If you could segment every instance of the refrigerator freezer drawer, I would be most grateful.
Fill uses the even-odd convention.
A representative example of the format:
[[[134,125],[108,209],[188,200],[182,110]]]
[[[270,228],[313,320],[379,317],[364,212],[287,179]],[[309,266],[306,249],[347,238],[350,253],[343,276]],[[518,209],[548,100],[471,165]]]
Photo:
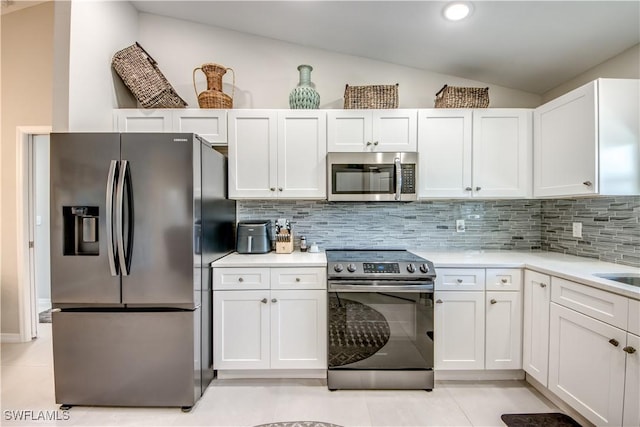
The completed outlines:
[[[52,318],[55,389],[57,403],[69,405],[141,406],[172,406],[191,407],[200,396],[199,351],[194,353],[194,322],[199,320],[200,310],[190,311],[73,311],[54,312]]]

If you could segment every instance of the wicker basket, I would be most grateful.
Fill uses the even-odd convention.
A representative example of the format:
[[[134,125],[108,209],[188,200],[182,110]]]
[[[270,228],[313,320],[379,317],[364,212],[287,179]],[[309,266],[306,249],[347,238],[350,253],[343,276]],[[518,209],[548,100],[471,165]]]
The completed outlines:
[[[445,85],[436,95],[435,102],[435,108],[487,108],[489,104],[489,88],[471,87],[457,87]]]
[[[155,60],[136,42],[136,43],[115,53],[112,59],[112,66],[135,97],[143,108],[184,108],[188,105],[176,92],[159,69]]]
[[[346,84],[344,96],[344,109],[387,109],[398,108],[398,83],[393,85],[350,86]]]

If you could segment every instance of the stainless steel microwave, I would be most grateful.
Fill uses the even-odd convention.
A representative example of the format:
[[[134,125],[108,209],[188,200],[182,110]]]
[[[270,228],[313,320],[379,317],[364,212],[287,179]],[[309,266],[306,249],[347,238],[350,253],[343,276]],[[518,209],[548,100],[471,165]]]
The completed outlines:
[[[418,154],[414,152],[392,153],[353,153],[331,152],[327,155],[328,201],[417,201],[418,163]]]

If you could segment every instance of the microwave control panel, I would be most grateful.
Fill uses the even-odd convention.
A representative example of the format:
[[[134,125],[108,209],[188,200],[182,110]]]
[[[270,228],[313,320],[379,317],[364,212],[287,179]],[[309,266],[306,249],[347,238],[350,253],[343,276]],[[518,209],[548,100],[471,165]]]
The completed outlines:
[[[402,164],[401,168],[402,178],[402,184],[401,193],[406,194],[415,194],[416,190],[415,189],[415,182],[416,178],[415,173],[415,164]]]

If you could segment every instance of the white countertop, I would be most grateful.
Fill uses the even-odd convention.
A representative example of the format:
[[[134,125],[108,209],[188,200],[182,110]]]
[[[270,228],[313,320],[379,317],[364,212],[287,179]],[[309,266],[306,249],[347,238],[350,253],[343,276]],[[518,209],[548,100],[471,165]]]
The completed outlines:
[[[430,251],[412,250],[410,251],[433,262],[436,268],[525,268],[567,279],[632,298],[640,300],[640,288],[594,276],[593,273],[629,273],[636,274],[640,273],[638,268],[581,257],[550,252],[490,251]],[[249,255],[233,253],[212,263],[212,267],[326,267],[326,257],[324,252],[316,253],[303,253],[295,250],[292,254],[277,254],[273,252],[265,254],[253,254]]]

